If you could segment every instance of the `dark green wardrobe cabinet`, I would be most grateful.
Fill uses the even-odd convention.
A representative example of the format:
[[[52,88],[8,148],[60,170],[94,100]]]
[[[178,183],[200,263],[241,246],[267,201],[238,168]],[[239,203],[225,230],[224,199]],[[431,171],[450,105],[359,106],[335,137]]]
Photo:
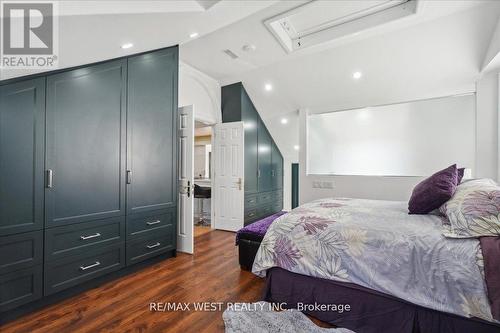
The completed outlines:
[[[43,223],[44,142],[45,120],[45,81],[42,77],[41,78],[0,86],[0,236],[5,235],[43,229]]]
[[[178,64],[178,49],[168,49],[154,53],[128,58],[128,96],[127,101],[128,123],[127,168],[128,172],[127,201],[127,213],[139,213],[162,209],[173,208],[176,204],[176,149],[176,131]]]
[[[222,116],[223,122],[243,121],[245,132],[245,183],[245,194],[244,211],[245,225],[283,209],[283,158],[278,148],[247,93],[241,82],[222,87]]]
[[[267,130],[261,119],[259,119],[258,134],[258,186],[259,192],[264,192],[271,191],[273,187],[272,149],[273,143],[271,136]]]
[[[46,192],[46,217],[47,227],[125,215],[125,132],[126,116],[125,112],[126,80],[126,60],[120,60],[103,64],[65,72],[47,77],[47,128],[46,151],[47,187]]]
[[[283,162],[284,164],[283,158],[276,144],[273,142],[271,149],[272,172],[272,188],[275,189],[282,189],[283,187]]]
[[[178,46],[123,58],[24,78],[0,82],[0,312],[4,312],[41,299],[38,305],[46,302],[48,296],[72,287],[80,288],[83,283],[161,254],[168,256],[175,255],[177,206],[177,166],[176,124],[178,77]]]
[[[238,85],[233,87],[240,90],[241,98],[241,120],[245,123],[244,133],[245,153],[244,151],[245,165],[245,180],[244,187],[245,193],[258,193],[258,132],[260,119],[249,97],[245,91],[240,89]],[[231,109],[227,104],[225,110]],[[225,93],[226,98],[230,99]]]

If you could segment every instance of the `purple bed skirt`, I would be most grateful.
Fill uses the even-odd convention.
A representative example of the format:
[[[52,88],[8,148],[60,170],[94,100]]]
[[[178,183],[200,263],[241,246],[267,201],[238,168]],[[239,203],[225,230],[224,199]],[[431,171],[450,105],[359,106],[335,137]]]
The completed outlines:
[[[264,298],[268,302],[285,303],[287,308],[297,308],[298,303],[307,304],[324,304],[349,305],[351,310],[340,313],[334,310],[326,311],[313,310],[304,312],[325,322],[341,327],[350,329],[357,333],[470,333],[474,332],[489,333],[500,332],[500,326],[492,323],[477,319],[471,319],[424,308],[390,296],[353,284],[334,281],[306,276],[290,272],[280,268],[273,268],[267,271],[267,280]]]

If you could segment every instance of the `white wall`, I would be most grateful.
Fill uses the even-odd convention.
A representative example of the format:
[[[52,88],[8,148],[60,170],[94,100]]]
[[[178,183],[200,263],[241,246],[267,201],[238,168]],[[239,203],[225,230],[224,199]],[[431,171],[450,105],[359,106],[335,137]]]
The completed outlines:
[[[195,145],[194,150],[194,174],[195,178],[199,178],[197,177],[203,178],[205,177],[206,169],[206,160],[205,162],[206,154],[206,146],[204,145]]]
[[[220,123],[222,118],[221,113],[221,88],[219,82],[200,71],[186,64],[181,61],[179,67],[179,106],[193,105],[194,107],[195,119],[210,124]]]
[[[475,94],[448,97],[430,99],[358,109],[310,115],[308,119],[308,165],[307,172],[311,174],[360,175],[370,176],[374,175],[385,176],[425,176],[454,163],[475,170],[475,137],[476,99]],[[449,125],[453,119],[453,126]]]
[[[360,176],[328,176],[306,175],[306,157],[307,153],[306,134],[306,118],[308,110],[302,108],[299,112],[300,124],[299,134],[300,138],[299,169],[299,203],[302,204],[317,199],[327,197],[349,197],[375,199],[394,200],[405,200],[409,195],[411,189],[421,179],[417,177],[382,177]],[[313,188],[313,182],[331,182],[334,189],[318,188]]]
[[[498,66],[499,59],[500,55],[500,19],[496,26],[495,31],[492,36],[487,52],[483,61],[482,70],[486,71],[491,68]]]
[[[299,133],[301,150],[299,154],[300,168],[299,200],[301,204],[316,199],[327,197],[349,197],[374,199],[407,201],[414,186],[424,178],[420,177],[386,177],[364,176],[325,176],[307,175],[305,170],[307,149],[306,138],[306,123],[307,109],[300,109],[299,114],[299,122],[300,126]],[[477,115],[476,124],[476,160],[474,173],[476,177],[484,177],[499,180],[499,156],[498,152],[499,144],[498,128],[499,120],[499,73],[489,73],[477,81],[476,111]],[[330,185],[322,183],[331,183],[333,189],[319,188],[313,188],[313,183],[321,182],[323,187]],[[360,106],[371,105],[360,97],[358,101]],[[451,120],[449,126],[453,126]]]
[[[500,179],[498,173],[498,125],[499,103],[499,72],[492,72],[485,75],[478,80],[476,85],[477,93],[476,146],[476,177],[483,177],[487,178]]]

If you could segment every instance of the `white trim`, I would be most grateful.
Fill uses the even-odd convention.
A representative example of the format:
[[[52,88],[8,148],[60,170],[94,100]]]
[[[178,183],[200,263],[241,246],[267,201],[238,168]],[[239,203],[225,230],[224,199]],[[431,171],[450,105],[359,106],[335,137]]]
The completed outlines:
[[[497,181],[500,181],[500,73],[498,73],[497,78],[497,147],[496,151],[497,153]],[[500,26],[500,21],[499,24]]]

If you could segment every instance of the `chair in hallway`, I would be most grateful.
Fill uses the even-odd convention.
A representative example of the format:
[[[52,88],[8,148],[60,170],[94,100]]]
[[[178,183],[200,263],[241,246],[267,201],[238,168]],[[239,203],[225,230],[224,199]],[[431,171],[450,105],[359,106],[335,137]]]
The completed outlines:
[[[201,225],[206,226],[210,225],[210,218],[205,218],[204,210],[204,206],[203,204],[205,199],[210,199],[211,197],[211,188],[209,187],[203,187],[196,184],[194,186],[194,198],[200,200],[200,212],[199,217],[195,224],[197,225]]]

